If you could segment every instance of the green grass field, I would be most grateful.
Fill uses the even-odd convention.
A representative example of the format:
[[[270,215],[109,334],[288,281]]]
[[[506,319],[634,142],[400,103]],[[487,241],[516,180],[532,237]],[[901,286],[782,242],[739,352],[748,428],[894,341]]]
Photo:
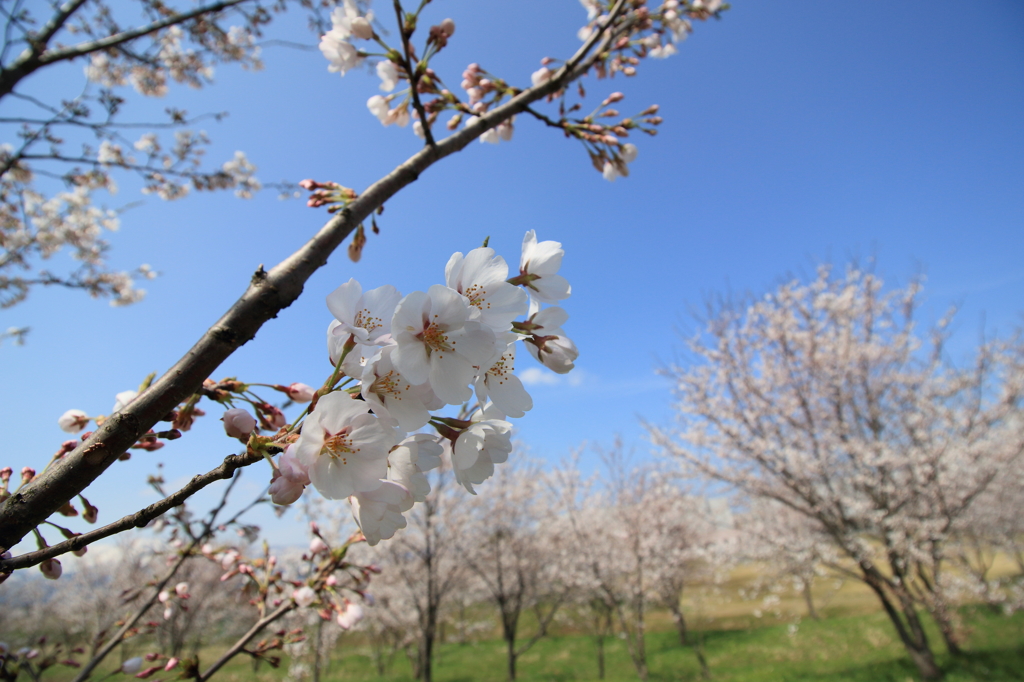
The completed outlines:
[[[798,682],[814,680],[839,680],[857,682],[912,682],[918,678],[887,618],[880,612],[877,600],[860,582],[819,579],[814,588],[815,603],[824,620],[806,619],[806,607],[800,595],[782,590],[768,607],[762,601],[741,599],[738,595],[760,568],[753,566],[740,569],[724,584],[691,588],[683,601],[693,636],[703,636],[705,653],[715,682]],[[948,682],[1024,680],[1024,612],[1007,617],[981,606],[968,606],[960,610],[966,655],[955,660],[946,655],[941,640],[927,616],[923,617],[939,662],[947,674]],[[598,680],[595,640],[565,627],[553,636],[542,640],[518,660],[518,679],[525,681]],[[436,650],[434,678],[437,682],[505,681],[505,650],[496,630],[469,644],[441,643]],[[378,676],[365,635],[355,632],[341,636],[321,680],[327,682],[354,681],[404,682],[413,680],[410,664],[400,652],[385,676]],[[700,680],[699,668],[693,649],[680,646],[667,613],[649,613],[647,647],[651,681]],[[264,663],[254,669],[251,660],[238,656],[215,678],[224,682],[276,682],[286,679],[289,662],[286,658],[276,671]],[[618,639],[606,640],[606,681],[638,680],[624,642]],[[58,682],[72,677],[66,667],[49,670],[43,679]],[[200,653],[205,668],[223,649],[211,646]],[[489,618],[488,606],[475,605],[475,618]],[[94,679],[102,679],[117,662],[111,660],[110,665],[101,667]],[[531,629],[527,618],[523,629]],[[126,657],[141,652],[125,652]]]
[[[818,680],[848,680],[852,682],[910,682],[918,678],[884,616],[879,613],[828,618],[819,622],[804,620],[795,630],[784,624],[738,629],[714,629],[704,632],[705,650],[714,680],[721,682],[791,682]],[[950,682],[1024,680],[1024,613],[1008,618],[979,607],[965,609],[963,615],[967,633],[967,655],[955,662],[942,652],[938,656]],[[542,640],[519,660],[520,680],[597,680],[596,648],[592,639],[581,635],[563,635]],[[505,679],[504,646],[499,640],[465,644],[441,644],[435,663],[435,679],[439,682],[500,682]],[[393,682],[412,680],[410,665],[400,653],[386,677],[378,677],[367,648],[342,637],[323,678],[324,682],[378,680]],[[699,669],[692,649],[680,647],[673,631],[658,631],[647,635],[650,680],[700,680]],[[264,665],[254,672],[250,662],[238,658],[217,678],[226,682],[275,682],[285,677],[287,660],[278,671]],[[615,682],[637,679],[623,641],[615,640],[606,645],[606,681]],[[933,642],[937,651],[943,648],[933,631]]]

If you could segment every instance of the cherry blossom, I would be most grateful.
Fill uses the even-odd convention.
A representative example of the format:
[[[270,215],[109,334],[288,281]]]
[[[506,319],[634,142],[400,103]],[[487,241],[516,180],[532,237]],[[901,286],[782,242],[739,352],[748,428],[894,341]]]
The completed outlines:
[[[413,496],[415,502],[424,502],[430,491],[430,485],[425,473],[440,466],[443,449],[434,436],[427,434],[415,434],[399,443],[388,455],[388,479],[404,486]]]
[[[245,410],[240,408],[233,408],[226,411],[222,418],[225,430],[229,437],[236,438],[243,442],[247,441],[249,437],[257,427],[257,420],[249,413]]]
[[[380,89],[386,92],[390,92],[394,90],[399,81],[399,77],[397,69],[394,63],[389,60],[378,62],[376,68],[376,72],[381,81]]]
[[[536,313],[529,318],[529,326],[532,336],[525,341],[526,348],[534,358],[556,373],[565,374],[574,369],[574,363],[578,356],[578,350],[573,342],[564,333],[560,326],[568,320],[568,315],[562,307],[553,306]]]
[[[560,267],[564,252],[560,243],[553,241],[537,242],[535,231],[531,229],[525,234],[522,249],[519,280],[528,290],[532,297],[542,302],[555,303],[570,296],[571,288],[566,279],[557,274]]]
[[[119,670],[122,673],[128,675],[134,675],[141,670],[143,663],[143,657],[134,657],[124,661]]]
[[[65,412],[58,420],[58,424],[61,429],[68,433],[77,433],[84,429],[89,423],[90,419],[85,412],[76,409],[72,409]]]
[[[295,455],[295,447],[292,443],[282,454],[277,463],[278,468],[274,475],[268,491],[274,504],[281,505],[289,505],[299,499],[304,491],[305,487],[311,483],[307,472]]]
[[[520,380],[514,373],[516,335],[510,334],[504,337],[508,339],[508,345],[496,360],[489,361],[490,367],[476,378],[474,385],[478,401],[484,405],[489,398],[496,409],[508,417],[521,418],[533,407],[533,401]]]
[[[368,345],[381,345],[381,338],[391,333],[391,322],[401,295],[392,285],[385,285],[364,293],[358,281],[351,279],[327,296],[327,307],[341,324],[333,329],[333,334],[341,336],[352,335],[357,343]]]
[[[139,394],[138,391],[132,390],[126,390],[115,395],[115,404],[112,409],[112,413],[116,413],[122,410],[130,403],[137,398]]]
[[[391,123],[387,120],[390,107],[388,99],[380,95],[373,95],[367,101],[367,107],[372,114],[377,117],[380,122],[386,126]]]
[[[491,329],[472,319],[475,311],[463,296],[454,290],[441,285],[434,285],[426,292],[414,292],[403,299],[396,308],[393,325],[393,335],[397,346],[391,357],[397,369],[409,380],[418,384],[428,382],[438,397],[450,404],[458,404],[468,399],[472,393],[468,386],[475,374],[475,368],[492,355],[495,345],[495,337]]]
[[[358,604],[347,600],[344,607],[337,615],[336,621],[343,630],[349,630],[362,620],[364,613],[362,607]]]
[[[513,320],[527,311],[528,297],[523,290],[507,282],[508,267],[504,259],[488,247],[474,249],[464,256],[461,252],[453,253],[445,268],[446,285],[464,296],[471,306],[475,307],[474,318],[486,325],[496,334],[510,330]]]
[[[316,592],[308,585],[305,585],[295,590],[292,594],[292,598],[299,606],[304,608],[309,606],[316,600],[317,596]]]
[[[512,425],[506,421],[492,418],[484,418],[485,412],[477,414],[479,421],[475,421],[460,434],[454,444],[451,458],[456,481],[472,494],[477,494],[472,485],[484,483],[494,472],[494,464],[506,462],[512,448],[511,437]]]
[[[376,545],[383,539],[390,539],[398,529],[405,528],[407,523],[402,514],[413,507],[414,497],[406,487],[393,481],[382,481],[376,489],[366,492],[358,492],[349,499],[356,519],[370,547]]]
[[[296,382],[286,387],[285,391],[290,399],[297,403],[303,403],[310,402],[315,394],[316,389],[304,383]]]
[[[375,356],[365,364],[361,377],[361,394],[376,415],[386,424],[399,427],[406,432],[414,431],[424,426],[430,420],[430,410],[443,408],[445,403],[436,397],[429,384],[413,385],[393,366],[392,355],[398,347],[393,345],[382,347]]]
[[[62,574],[62,569],[61,562],[56,559],[45,559],[40,565],[40,569],[44,577],[51,580],[56,580],[60,578]]]
[[[370,414],[368,405],[363,401],[355,400],[345,392],[335,392],[322,397],[317,404],[315,412],[307,418],[296,446],[296,457],[299,463],[306,468],[312,485],[327,499],[343,499],[357,492],[369,492],[379,487],[387,472],[387,454],[396,441],[393,430],[383,425],[378,418]]]

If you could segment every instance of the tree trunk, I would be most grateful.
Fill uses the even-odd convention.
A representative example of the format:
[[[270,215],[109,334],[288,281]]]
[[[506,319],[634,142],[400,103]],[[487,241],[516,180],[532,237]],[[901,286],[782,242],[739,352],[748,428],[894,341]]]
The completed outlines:
[[[948,651],[951,656],[961,656],[963,651],[959,643],[959,638],[954,618],[944,602],[938,600],[931,610],[931,614],[937,625]]]
[[[516,658],[514,638],[506,637],[507,653],[507,675],[509,682],[513,682],[516,678]]]
[[[324,618],[319,618],[316,633],[314,640],[314,656],[312,676],[312,682],[320,682],[321,674],[321,664],[323,645]]]
[[[604,644],[605,636],[600,634],[596,636],[597,651],[598,673],[598,679],[603,680],[605,677],[605,665]]]
[[[908,595],[898,595],[901,607],[897,609],[886,592],[885,578],[872,568],[866,568],[862,565],[865,574],[864,579],[870,588],[876,593],[895,628],[908,654],[924,680],[929,681],[941,680],[945,676],[936,663],[926,635],[913,603]]]
[[[802,592],[807,608],[809,617],[816,621],[820,621],[821,619],[814,606],[812,591],[812,580],[808,580],[804,579]]]
[[[670,605],[670,611],[678,633],[680,645],[684,647],[689,646],[687,626],[684,615],[681,610],[678,603]]]
[[[694,651],[701,669],[701,678],[705,680],[711,679],[711,673],[704,652],[704,640],[702,632],[699,630],[694,645]]]

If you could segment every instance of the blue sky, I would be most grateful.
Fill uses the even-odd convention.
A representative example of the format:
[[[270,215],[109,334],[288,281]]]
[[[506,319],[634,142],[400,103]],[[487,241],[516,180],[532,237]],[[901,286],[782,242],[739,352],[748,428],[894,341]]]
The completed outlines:
[[[590,103],[617,89],[628,96],[619,109],[632,112],[658,102],[665,121],[657,138],[632,139],[641,150],[629,177],[609,184],[593,171],[581,146],[521,117],[512,143],[473,146],[439,164],[390,202],[358,265],[339,253],[307,284],[304,297],[267,326],[216,373],[252,381],[318,383],[328,370],[323,334],[330,319],[323,297],[352,276],[368,288],[390,283],[405,293],[439,283],[449,254],[474,248],[488,234],[496,251],[514,263],[525,230],[564,243],[564,274],[573,285],[566,330],[581,350],[577,373],[531,386],[536,408],[515,426],[534,454],[553,462],[585,442],[608,444],[617,434],[646,453],[638,416],[662,424],[671,420],[670,389],[654,370],[674,357],[708,296],[766,291],[788,274],[809,275],[819,263],[875,259],[876,269],[892,286],[926,275],[924,320],[933,319],[953,304],[960,307],[951,356],[965,358],[982,333],[1008,333],[1021,323],[1024,271],[1024,4],[1009,0],[944,12],[941,4],[914,0],[881,6],[801,0],[780,4],[738,0],[722,20],[700,24],[676,57],[644,63],[637,78],[586,82]],[[243,290],[257,264],[274,265],[305,241],[327,217],[297,201],[280,201],[270,191],[248,202],[224,194],[198,195],[170,205],[151,198],[125,213],[110,260],[126,270],[146,261],[161,273],[143,303],[117,310],[72,291],[38,291],[23,305],[2,312],[1,327],[31,325],[27,346],[0,348],[3,383],[0,416],[9,438],[0,465],[41,467],[64,438],[55,421],[68,408],[108,413],[118,392],[171,365]],[[362,189],[416,151],[419,142],[408,129],[382,128],[363,105],[379,83],[370,73],[330,74],[320,53],[268,47],[262,74],[222,67],[213,86],[198,92],[174,87],[166,101],[131,101],[128,115],[143,119],[170,104],[200,112],[229,110],[229,119],[204,126],[215,142],[209,158],[217,163],[244,149],[265,181],[312,177]],[[502,3],[438,0],[426,12],[432,24],[450,15],[459,27],[451,45],[432,65],[450,85],[457,85],[464,65],[473,62],[524,86],[544,55],[565,59],[575,50],[585,11],[573,0]],[[210,468],[233,450],[212,410],[188,438],[118,465],[89,492],[105,522],[150,502],[143,480],[162,461],[170,482]],[[79,64],[27,84],[29,91],[81,85]],[[269,29],[268,36],[313,42],[298,14]],[[126,177],[111,207],[139,200],[136,186]],[[245,483],[254,495],[269,473],[252,467]]]

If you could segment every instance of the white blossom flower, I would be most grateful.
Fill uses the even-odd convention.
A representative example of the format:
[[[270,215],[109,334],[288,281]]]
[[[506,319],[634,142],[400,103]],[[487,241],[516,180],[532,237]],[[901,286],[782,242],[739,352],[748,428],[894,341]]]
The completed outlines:
[[[496,129],[501,140],[507,142],[512,140],[514,132],[514,116],[499,124]]]
[[[633,143],[626,143],[620,146],[620,158],[627,163],[631,163],[636,160],[638,153],[638,148]]]
[[[671,43],[667,43],[663,45],[659,43],[659,44],[649,49],[648,53],[650,57],[658,59],[664,59],[670,56],[678,53],[677,48]]]
[[[561,327],[568,319],[568,314],[561,307],[553,306],[536,313],[529,318],[529,323],[537,326],[531,329],[533,335],[524,341],[528,350],[534,358],[556,373],[565,374],[574,369],[574,363],[578,356],[578,351],[575,345],[564,333]]]
[[[274,504],[281,505],[287,505],[291,504],[301,497],[305,487],[310,484],[308,473],[296,457],[294,444],[290,444],[278,460],[278,469],[275,473],[268,491]]]
[[[178,598],[183,599],[187,599],[189,596],[189,586],[187,582],[180,582],[176,584],[174,589],[176,594]]]
[[[309,586],[305,585],[293,591],[292,598],[296,603],[299,606],[304,608],[310,606],[317,598],[316,592]]]
[[[480,135],[479,142],[482,143],[498,144],[501,140],[498,130],[495,128],[491,128]]]
[[[399,76],[398,71],[394,63],[389,60],[379,61],[376,67],[376,72],[381,81],[380,89],[386,92],[390,92],[394,90],[399,81]]]
[[[519,338],[513,334],[509,334],[509,343],[496,360],[490,361],[490,367],[475,379],[475,391],[479,402],[484,405],[489,398],[497,410],[509,417],[520,418],[533,407],[533,402],[519,378],[513,374],[515,357],[515,341]]]
[[[327,296],[327,308],[341,324],[332,330],[335,335],[345,337],[352,335],[357,343],[368,345],[380,345],[382,337],[391,333],[391,322],[397,305],[402,297],[396,288],[390,285],[385,285],[364,293],[359,282],[352,278]]]
[[[369,407],[364,401],[355,400],[345,392],[334,392],[322,397],[318,402],[315,411],[304,421],[300,437],[296,444],[296,458],[306,468],[311,482],[323,496],[329,499],[343,499],[357,492],[369,492],[379,487],[387,472],[387,454],[396,441],[394,431],[384,426],[378,418],[368,413]]]
[[[474,317],[497,334],[511,329],[512,321],[526,312],[528,307],[528,296],[523,290],[507,282],[508,267],[504,259],[487,246],[471,250],[465,257],[461,252],[453,253],[445,268],[445,278],[447,286],[463,295],[475,310]]]
[[[115,397],[115,404],[112,409],[112,413],[116,413],[124,409],[124,408],[138,397],[139,393],[133,390],[128,390],[117,393]]]
[[[107,165],[118,164],[123,164],[125,160],[120,146],[112,143],[107,140],[103,140],[100,145],[97,156],[97,161],[101,164]]]
[[[407,104],[404,104],[398,107],[390,109],[384,122],[385,127],[392,124],[392,123],[400,127],[406,127],[410,121],[410,116]]]
[[[389,466],[388,479],[400,484],[410,491],[415,501],[424,502],[431,489],[425,473],[441,465],[442,446],[431,434],[415,434],[399,443],[388,455]]]
[[[367,106],[370,112],[379,119],[382,124],[388,125],[387,121],[388,113],[390,109],[389,101],[386,97],[379,95],[374,95],[368,99]]]
[[[120,668],[120,672],[127,675],[133,675],[139,672],[142,668],[143,660],[141,657],[134,657],[124,661]]]
[[[390,539],[398,529],[405,528],[407,523],[402,513],[412,508],[414,500],[409,490],[402,485],[392,481],[383,481],[379,487],[372,491],[355,493],[350,500],[356,520],[366,539],[369,546],[377,545],[382,539]]]
[[[506,462],[512,448],[511,437],[512,425],[506,421],[492,418],[483,418],[473,423],[460,434],[454,445],[452,455],[452,463],[456,481],[472,494],[476,494],[473,485],[482,483],[494,473],[494,464]],[[473,418],[482,417],[485,412]]]
[[[58,424],[62,431],[69,433],[76,433],[82,431],[88,424],[90,420],[85,412],[77,409],[72,409],[65,412],[58,420]]]
[[[541,68],[531,74],[531,80],[533,87],[537,87],[549,81],[553,74],[553,72],[545,66],[542,66]]]
[[[551,241],[537,242],[535,230],[528,230],[524,237],[520,266],[520,276],[527,280],[524,284],[532,297],[543,302],[554,303],[569,297],[571,293],[571,287],[565,278],[557,274],[560,267],[564,252],[559,242]]]
[[[342,37],[336,26],[321,38],[319,48],[326,59],[330,62],[329,71],[338,72],[343,76],[350,70],[361,65],[365,57],[360,53],[358,49],[346,41],[346,37]]]
[[[468,400],[472,393],[468,386],[475,373],[475,368],[492,355],[495,342],[493,330],[472,319],[474,310],[463,296],[453,289],[440,285],[433,285],[428,292],[414,292],[403,299],[396,308],[392,330],[397,347],[391,356],[396,368],[414,384],[429,383],[437,396],[449,404],[458,404]]]
[[[381,348],[377,354],[366,363],[361,378],[361,395],[376,415],[387,425],[399,427],[402,431],[409,432],[414,431],[422,427],[430,420],[430,409],[440,409],[445,403],[436,397],[428,384],[413,385],[394,366],[392,354],[397,347],[393,345]]]
[[[364,612],[361,606],[355,602],[346,601],[344,609],[337,616],[336,621],[343,630],[348,630],[355,626],[358,622],[362,620]]]
[[[610,161],[606,161],[603,167],[602,174],[604,178],[610,182],[614,182],[618,177],[622,177],[624,168]]]

